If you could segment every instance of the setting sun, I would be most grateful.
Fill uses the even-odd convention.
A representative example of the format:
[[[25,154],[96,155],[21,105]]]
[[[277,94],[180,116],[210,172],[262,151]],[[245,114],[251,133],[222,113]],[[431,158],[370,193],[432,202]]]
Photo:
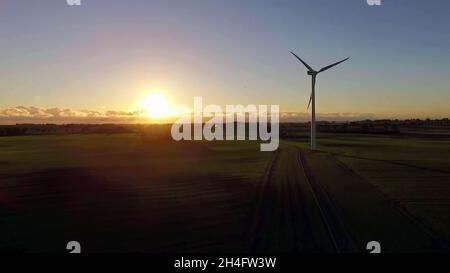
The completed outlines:
[[[168,102],[165,96],[162,95],[158,93],[153,93],[149,95],[141,102],[141,104],[144,108],[146,116],[153,118],[159,118],[166,117],[170,116],[170,111]]]

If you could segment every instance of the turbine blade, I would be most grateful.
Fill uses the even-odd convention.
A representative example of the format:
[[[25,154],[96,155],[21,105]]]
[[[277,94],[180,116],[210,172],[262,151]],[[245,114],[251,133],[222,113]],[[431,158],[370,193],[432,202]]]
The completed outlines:
[[[343,60],[330,65],[323,68],[319,70],[319,73],[327,70],[339,64],[348,60],[350,58],[347,58]]]
[[[310,104],[311,106],[312,98],[312,93],[311,93],[308,105],[307,109],[309,110]]]
[[[305,62],[299,57],[294,53],[293,52],[289,52],[292,54],[301,62],[302,62],[305,67],[310,71],[314,71],[314,69],[313,69]]]

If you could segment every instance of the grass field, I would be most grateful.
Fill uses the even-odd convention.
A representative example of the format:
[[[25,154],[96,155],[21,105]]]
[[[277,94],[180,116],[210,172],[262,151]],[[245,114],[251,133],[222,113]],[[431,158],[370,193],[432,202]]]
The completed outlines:
[[[442,138],[422,137],[418,138],[401,136],[370,136],[372,137],[353,135],[323,135],[320,140],[319,150],[332,156],[346,165],[352,170],[377,187],[395,202],[398,202],[427,225],[431,226],[443,239],[450,240],[450,138]],[[307,146],[306,141],[295,145]]]
[[[165,252],[238,252],[252,250],[270,252],[331,252],[332,247],[326,237],[326,231],[309,190],[307,180],[297,161],[298,151],[304,151],[307,162],[315,178],[326,187],[359,248],[375,234],[398,243],[386,246],[392,251],[431,251],[433,248],[417,229],[386,204],[397,203],[407,210],[415,219],[445,240],[450,239],[450,139],[434,139],[379,136],[339,135],[321,135],[319,143],[319,152],[307,153],[307,140],[283,141],[277,154],[259,152],[259,142],[186,142],[180,143],[151,140],[139,134],[92,135],[69,135],[0,137],[0,251],[64,252],[67,241],[76,240],[81,242],[85,251],[102,252],[132,251]],[[264,180],[270,162],[274,162],[268,179]]]
[[[250,211],[250,203],[254,187],[264,170],[269,154],[261,154],[256,143],[238,143],[234,145],[203,143],[153,143],[136,134],[124,135],[97,135],[35,136],[0,139],[0,161],[2,166],[0,177],[0,205],[2,237],[0,241],[3,249],[22,251],[61,251],[68,240],[85,241],[85,250],[96,251],[238,251]]]

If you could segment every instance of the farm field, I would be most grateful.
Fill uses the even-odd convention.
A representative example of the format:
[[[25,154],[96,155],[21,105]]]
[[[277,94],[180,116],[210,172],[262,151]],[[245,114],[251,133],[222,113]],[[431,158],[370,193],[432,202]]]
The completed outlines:
[[[257,142],[177,142],[148,139],[140,134],[92,134],[87,135],[55,135],[8,137],[0,137],[0,251],[15,252],[65,252],[66,242],[75,240],[81,243],[85,252],[259,252],[267,253],[318,252],[363,252],[368,241],[379,240],[386,252],[421,252],[444,251],[450,236],[450,178],[449,139],[418,138],[357,135],[322,135],[319,139],[319,152],[308,152],[307,139],[284,140],[276,153],[261,153]]]
[[[343,135],[331,134],[322,136],[319,147],[323,157],[330,157],[342,163],[365,181],[375,186],[395,205],[399,205],[401,209],[411,213],[414,218],[426,226],[431,226],[438,236],[448,241],[450,237],[450,156],[450,138],[446,138],[395,136],[375,136]],[[303,147],[307,146],[307,142],[295,143]]]
[[[253,187],[264,169],[269,154],[260,154],[256,144],[215,145],[211,146],[202,144],[151,143],[137,135],[124,135],[99,135],[39,136],[11,138],[1,138],[0,210],[2,235],[0,245],[6,251],[56,252],[65,251],[65,243],[74,239],[83,242],[83,251],[100,252],[134,251],[157,252],[188,251],[240,251]]]

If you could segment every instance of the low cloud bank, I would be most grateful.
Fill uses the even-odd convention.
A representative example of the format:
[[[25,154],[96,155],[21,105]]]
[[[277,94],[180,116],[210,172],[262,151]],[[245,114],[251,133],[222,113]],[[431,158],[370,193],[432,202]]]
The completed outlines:
[[[363,120],[376,119],[375,115],[371,113],[317,113],[317,120],[322,121],[352,121]],[[280,114],[280,120],[283,122],[296,122],[300,121],[303,122],[310,121],[310,114],[305,112],[284,112]]]
[[[131,123],[172,122],[179,118],[176,117],[156,120],[146,117],[144,113],[140,111],[123,111],[109,110],[105,111],[83,110],[76,110],[65,108],[46,108],[30,106],[31,107],[21,106],[0,109],[0,124],[33,123],[53,123],[57,124],[80,123],[89,123],[93,124],[102,123]],[[370,113],[317,113],[318,120],[337,121],[350,121],[370,119],[376,119],[375,115]],[[305,122],[310,120],[310,114],[305,112],[282,112],[280,115],[280,122]]]
[[[0,123],[3,124],[28,123],[129,123],[136,122],[137,118],[141,117],[141,113],[138,111],[131,112],[125,111],[104,111],[82,110],[80,111],[71,109],[51,108],[17,106],[12,108],[0,109]]]

